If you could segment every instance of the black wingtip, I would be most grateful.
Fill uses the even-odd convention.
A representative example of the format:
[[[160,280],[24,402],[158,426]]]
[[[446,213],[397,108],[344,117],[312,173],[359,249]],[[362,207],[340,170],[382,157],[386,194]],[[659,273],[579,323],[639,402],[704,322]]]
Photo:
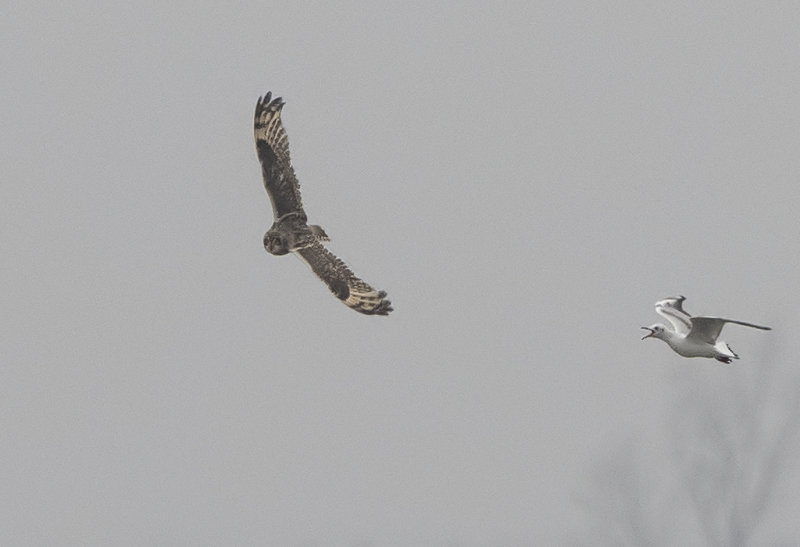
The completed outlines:
[[[256,109],[256,113],[269,109],[277,111],[281,110],[285,103],[281,97],[276,97],[272,100],[272,92],[270,91],[263,96],[258,98]]]
[[[379,306],[370,312],[371,315],[375,315],[388,316],[390,312],[394,311],[390,301],[384,299]],[[382,295],[385,296],[385,293]]]
[[[379,291],[377,296],[380,300],[378,304],[373,307],[360,306],[353,308],[361,313],[367,315],[375,315],[388,316],[390,312],[394,311],[390,301],[385,299],[388,294],[384,291]]]
[[[393,309],[391,302],[387,299],[385,299],[387,295],[386,291],[379,291],[378,296],[381,300],[381,304],[378,308],[377,314],[387,316]]]

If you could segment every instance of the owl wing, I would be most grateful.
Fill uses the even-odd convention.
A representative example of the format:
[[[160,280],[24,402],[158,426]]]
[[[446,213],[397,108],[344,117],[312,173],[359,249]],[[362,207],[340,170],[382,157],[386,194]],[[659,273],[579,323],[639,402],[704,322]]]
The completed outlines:
[[[283,127],[280,117],[281,110],[285,103],[280,97],[272,99],[272,95],[269,91],[264,97],[259,98],[255,110],[254,131],[257,153],[261,165],[264,184],[272,204],[274,216],[276,220],[289,213],[300,213],[305,220],[305,214],[303,210],[298,181],[290,160],[288,137]]]
[[[388,315],[393,309],[385,291],[378,291],[359,278],[337,257],[326,248],[318,240],[313,243],[295,252],[328,287],[333,294],[349,307],[361,313],[368,315]]]

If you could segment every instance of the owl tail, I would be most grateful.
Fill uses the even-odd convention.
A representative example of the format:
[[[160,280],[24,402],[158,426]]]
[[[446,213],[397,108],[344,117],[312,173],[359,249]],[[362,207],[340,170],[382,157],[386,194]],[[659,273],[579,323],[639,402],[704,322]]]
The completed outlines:
[[[316,239],[320,241],[330,241],[330,239],[325,232],[321,226],[315,225],[309,225],[310,230]]]

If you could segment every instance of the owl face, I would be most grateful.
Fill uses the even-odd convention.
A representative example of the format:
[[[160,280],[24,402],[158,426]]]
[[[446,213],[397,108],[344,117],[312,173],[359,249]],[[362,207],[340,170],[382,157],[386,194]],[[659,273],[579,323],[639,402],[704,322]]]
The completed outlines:
[[[263,242],[266,250],[270,253],[278,256],[287,254],[289,252],[288,247],[282,236],[270,229],[264,236]]]

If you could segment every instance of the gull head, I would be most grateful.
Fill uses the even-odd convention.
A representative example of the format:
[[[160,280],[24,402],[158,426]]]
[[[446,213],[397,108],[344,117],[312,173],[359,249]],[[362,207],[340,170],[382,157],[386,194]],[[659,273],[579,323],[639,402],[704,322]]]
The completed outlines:
[[[642,340],[651,337],[663,339],[665,329],[664,325],[659,324],[655,324],[648,327],[641,327],[641,329],[651,331],[640,339]]]

